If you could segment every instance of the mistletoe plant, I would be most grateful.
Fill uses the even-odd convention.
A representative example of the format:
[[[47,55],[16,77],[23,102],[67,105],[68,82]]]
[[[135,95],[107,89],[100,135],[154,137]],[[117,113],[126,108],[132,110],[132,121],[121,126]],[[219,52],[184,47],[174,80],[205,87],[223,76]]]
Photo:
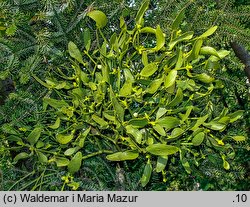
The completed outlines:
[[[153,170],[163,175],[163,181],[166,181],[168,166],[175,160],[180,162],[188,174],[192,173],[192,168],[199,165],[204,159],[209,159],[211,154],[218,154],[221,158],[222,166],[228,171],[230,167],[229,160],[234,158],[235,154],[233,147],[229,144],[233,140],[238,141],[245,140],[244,136],[227,134],[227,127],[237,120],[242,116],[243,111],[229,112],[228,108],[222,108],[220,115],[214,112],[217,106],[213,104],[214,91],[223,89],[223,82],[215,78],[216,71],[220,66],[219,61],[230,53],[225,50],[218,50],[207,45],[205,40],[217,30],[216,25],[201,35],[195,37],[193,31],[183,32],[179,30],[179,26],[183,19],[185,10],[181,11],[172,24],[171,37],[166,37],[159,24],[155,28],[144,25],[143,17],[149,5],[149,1],[145,0],[139,10],[135,19],[135,25],[132,31],[128,29],[123,17],[120,18],[120,33],[115,32],[108,40],[103,36],[102,29],[107,24],[107,19],[104,13],[98,10],[89,11],[88,15],[96,24],[96,41],[92,40],[89,29],[84,29],[84,50],[80,51],[73,42],[68,42],[68,50],[70,57],[71,67],[64,66],[53,69],[51,76],[44,81],[33,75],[35,79],[48,89],[48,94],[43,99],[44,118],[31,130],[27,129],[24,133],[15,133],[7,137],[9,145],[17,152],[13,162],[20,162],[24,159],[31,158],[45,165],[55,165],[59,168],[67,168],[71,175],[80,170],[85,160],[91,157],[105,154],[108,160],[116,162],[134,160],[140,157],[145,157],[146,162],[141,181],[143,187],[149,182]]]

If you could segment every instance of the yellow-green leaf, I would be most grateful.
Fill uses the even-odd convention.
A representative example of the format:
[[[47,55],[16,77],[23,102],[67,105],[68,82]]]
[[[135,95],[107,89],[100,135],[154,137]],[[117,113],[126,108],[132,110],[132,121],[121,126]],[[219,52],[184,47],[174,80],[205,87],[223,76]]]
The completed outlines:
[[[108,122],[105,121],[105,120],[98,116],[94,114],[93,113],[92,118],[93,120],[103,128],[107,127],[108,126]]]
[[[181,160],[182,166],[183,166],[185,170],[189,175],[191,172],[191,168],[189,162],[184,158],[182,159]]]
[[[161,125],[158,124],[154,124],[156,125],[153,125],[153,129],[157,132],[162,136],[166,136],[166,133],[164,129]]]
[[[170,107],[176,106],[177,105],[181,103],[183,99],[183,93],[181,88],[178,88],[176,94],[174,98],[168,105]]]
[[[205,55],[212,55],[217,57],[220,58],[220,57],[217,51],[213,47],[207,46],[205,46],[200,49],[200,54]]]
[[[86,84],[86,86],[89,81],[88,75],[84,72],[82,71],[80,71],[80,78],[84,85],[85,84]]]
[[[174,20],[172,24],[172,30],[178,30],[179,26],[181,22],[185,16],[185,8],[187,7],[185,7],[182,9],[181,10],[178,14]]]
[[[79,150],[79,147],[76,147],[72,148],[68,148],[64,153],[65,156],[71,156],[72,155]]]
[[[213,130],[217,130],[221,131],[225,129],[226,125],[226,124],[215,121],[212,121],[208,123],[203,123],[204,126],[208,128]]]
[[[194,78],[204,83],[210,83],[214,81],[215,79],[207,74],[205,73],[200,73],[202,74],[195,75]]]
[[[159,25],[157,25],[156,30],[156,45],[155,50],[157,51],[161,49],[165,44],[165,39],[164,34]]]
[[[45,87],[49,89],[53,88],[51,85],[46,83],[39,78],[35,75],[34,74],[32,75],[35,80]]]
[[[157,112],[156,115],[156,120],[157,120],[163,116],[167,111],[167,109],[165,108],[160,107]]]
[[[157,173],[158,173],[164,170],[166,166],[168,160],[168,156],[158,156],[157,161],[156,168],[155,169]]]
[[[194,60],[198,58],[201,47],[203,43],[203,40],[201,39],[197,39],[194,44],[191,51],[190,55],[188,56],[188,60],[190,61]]]
[[[144,28],[140,29],[140,33],[147,33],[156,34],[156,29],[155,29],[151,27],[142,27]]]
[[[127,79],[122,87],[119,92],[119,95],[125,97],[130,95],[132,91],[132,81],[129,79]]]
[[[242,142],[246,141],[246,137],[244,136],[234,136],[232,137],[234,141],[235,140],[237,142]]]
[[[205,133],[203,132],[198,133],[197,136],[196,134],[192,140],[193,145],[196,146],[202,145],[201,144],[203,141],[205,137]]]
[[[66,103],[66,102],[62,100],[58,100],[50,98],[44,97],[46,98],[43,98],[44,103],[48,104],[49,105],[54,108],[59,109],[63,107],[69,107],[68,103]]]
[[[120,30],[121,28],[124,32],[124,29],[126,32],[127,28],[126,23],[123,16],[120,16]]]
[[[141,6],[138,11],[135,19],[136,23],[136,24],[141,25],[142,25],[143,21],[143,16],[146,11],[148,8],[150,1],[148,0],[144,0],[141,5]]]
[[[216,69],[220,67],[220,64],[217,62],[221,59],[227,56],[230,52],[231,51],[225,50],[220,50],[218,51],[217,52],[219,57],[215,56],[213,56],[213,55],[209,57],[208,62],[207,68],[214,68]]]
[[[107,112],[103,112],[103,116],[108,120],[114,122],[115,122],[115,116],[114,115]]]
[[[88,85],[90,88],[90,89],[94,91],[97,90],[97,86],[96,85],[94,82],[89,82]]]
[[[148,161],[146,165],[145,166],[143,174],[140,180],[141,182],[142,187],[145,187],[148,183],[151,177],[152,169],[152,164]]]
[[[73,139],[74,135],[73,133],[69,134],[65,134],[67,135],[63,134],[57,134],[56,139],[60,144],[67,144],[68,143]]]
[[[189,117],[194,107],[195,106],[190,105],[192,106],[187,106],[186,109],[187,109],[185,114],[181,114],[181,112],[179,115],[181,118],[183,124]]]
[[[125,68],[124,71],[125,80],[130,80],[133,84],[135,80],[134,77],[131,72],[128,68]]]
[[[70,161],[66,158],[64,157],[56,157],[55,160],[57,167],[63,167],[68,165]]]
[[[204,123],[208,117],[208,114],[202,117],[198,118],[195,124],[191,129],[192,131],[196,131],[194,130],[198,129],[198,127]]]
[[[218,26],[215,26],[210,28],[200,36],[197,38],[205,38],[211,35],[217,30]]]
[[[190,40],[193,36],[194,32],[190,31],[188,32],[187,32],[174,39],[171,41],[170,40],[169,46],[169,50],[172,50],[174,46],[178,43],[183,41]]]
[[[147,93],[154,94],[160,87],[163,81],[163,78],[159,78],[161,79],[156,79],[152,81],[148,87],[147,89],[146,87],[145,93]]]
[[[166,89],[174,85],[177,75],[177,70],[171,70],[167,76],[166,76],[164,84]]]
[[[62,89],[67,87],[67,82],[65,81],[61,82],[58,82],[55,86],[54,88],[57,89]]]
[[[122,37],[121,35],[119,39],[118,37],[118,45],[117,52],[119,52],[120,54],[119,48],[122,48],[123,53],[122,51],[120,58],[127,52],[128,46],[128,41],[127,43],[128,37],[125,31],[124,31],[122,35]]]
[[[226,157],[223,153],[221,156],[223,161],[223,165],[224,169],[229,170],[230,168],[230,164],[226,161]]]
[[[215,120],[219,122],[224,124],[228,124],[230,121],[230,117],[226,116],[222,116],[224,117],[218,117],[213,120]]]
[[[125,111],[124,107],[121,106],[116,97],[113,91],[111,85],[110,87],[110,96],[113,107],[115,109],[115,113],[118,117],[119,121],[123,121],[124,119],[124,113]]]
[[[37,153],[38,159],[40,163],[47,163],[48,161],[48,160],[47,156],[43,153],[38,151]]]
[[[80,63],[84,64],[82,57],[82,55],[80,51],[76,45],[71,41],[68,43],[68,48],[70,56],[75,59]]]
[[[53,125],[49,125],[49,126],[51,129],[55,129],[59,128],[60,124],[60,118],[58,117]]]
[[[154,155],[165,156],[171,155],[177,153],[179,150],[179,148],[175,146],[163,144],[157,143],[158,144],[153,144],[148,146],[147,148],[146,146],[146,151]]]
[[[225,57],[230,54],[230,51],[226,50],[221,50],[217,51],[217,52],[220,58],[221,59]]]
[[[169,116],[168,116],[161,118],[157,120],[156,119],[156,123],[167,129],[171,129],[176,127],[180,124],[180,120],[178,118]]]
[[[16,162],[20,161],[19,160],[28,158],[29,156],[29,154],[25,152],[22,152],[18,154],[14,157],[13,161]]]
[[[136,128],[141,128],[145,127],[148,123],[148,120],[145,118],[136,118],[129,120],[128,124],[131,125]]]
[[[154,74],[158,69],[158,67],[156,63],[155,62],[151,62],[153,63],[150,63],[143,68],[140,73],[140,75],[144,77],[148,77]]]
[[[147,51],[143,51],[142,54],[142,62],[145,67],[148,63]]]
[[[73,174],[74,173],[80,170],[81,165],[82,161],[82,154],[81,152],[77,152],[71,160],[68,165],[68,171]]]
[[[27,141],[32,145],[33,145],[37,142],[40,137],[42,130],[42,128],[40,127],[35,128],[34,131],[33,129],[29,135],[28,134]]]
[[[174,128],[172,132],[171,131],[171,136],[167,137],[170,139],[176,138],[180,136],[184,133],[184,130],[180,128]]]
[[[36,144],[36,148],[39,148],[37,149],[44,147],[45,143],[39,140],[38,141]]]
[[[234,122],[239,119],[243,116],[244,110],[239,110],[235,112],[227,115],[229,118],[230,116],[230,123]]]
[[[91,129],[91,127],[90,127],[87,129],[82,133],[80,133],[79,137],[78,135],[79,141],[79,145],[78,143],[79,147],[83,148],[82,147],[84,146],[85,142],[85,141]]]
[[[184,59],[183,58],[183,53],[181,49],[179,48],[178,47],[177,56],[177,61],[174,69],[178,70],[179,69],[180,69],[183,64]]]
[[[122,152],[118,152],[111,154],[107,155],[106,158],[111,161],[119,161],[132,160],[136,159],[139,155],[139,153],[137,151],[133,150],[130,150]]]
[[[225,160],[223,160],[223,165],[224,169],[229,170],[230,168],[230,164]]]
[[[87,15],[88,16],[96,22],[96,26],[99,28],[102,28],[106,26],[108,20],[107,19],[106,15],[101,11],[97,10],[95,10],[88,12]]]
[[[124,128],[126,128],[127,133],[133,136],[138,144],[140,144],[142,140],[142,135],[141,131],[135,128],[131,125],[128,125]]]
[[[84,31],[84,35],[83,33],[84,37],[84,45],[87,51],[90,49],[91,43],[91,36],[89,28],[86,28]]]
[[[74,108],[72,107],[62,107],[60,111],[61,112],[64,114],[65,114],[69,117],[71,118],[74,114]]]

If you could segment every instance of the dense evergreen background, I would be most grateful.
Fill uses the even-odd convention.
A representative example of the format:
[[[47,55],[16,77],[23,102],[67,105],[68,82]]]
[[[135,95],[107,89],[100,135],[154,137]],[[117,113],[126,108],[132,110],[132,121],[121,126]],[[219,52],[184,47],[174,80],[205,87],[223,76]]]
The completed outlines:
[[[228,172],[222,168],[218,162],[204,162],[188,176],[180,164],[174,162],[169,171],[174,173],[169,173],[166,184],[162,182],[162,177],[154,173],[149,184],[144,188],[139,184],[143,168],[143,158],[130,162],[113,163],[108,161],[102,156],[92,158],[85,162],[80,174],[75,176],[71,186],[63,186],[65,179],[73,179],[64,171],[58,172],[56,168],[47,168],[42,165],[35,164],[29,160],[23,163],[14,164],[12,159],[15,155],[9,148],[6,137],[8,133],[16,134],[18,130],[31,130],[34,125],[44,120],[42,98],[49,92],[34,79],[34,75],[42,79],[51,75],[54,68],[61,67],[66,67],[70,65],[67,46],[70,41],[74,42],[80,50],[84,50],[84,28],[89,28],[94,41],[96,37],[95,23],[85,16],[88,11],[95,9],[103,11],[108,16],[108,24],[103,30],[104,36],[110,37],[114,31],[119,31],[119,16],[123,16],[129,28],[135,26],[135,16],[141,4],[139,0],[132,1],[128,0],[116,0],[109,2],[102,0],[91,1],[71,0],[0,0],[0,126],[0,190],[57,190],[64,189],[68,190],[80,185],[79,190],[216,190],[250,190],[250,140],[239,143],[235,143],[236,155],[235,159],[230,163],[231,168]],[[223,60],[225,67],[217,71],[216,78],[223,80],[226,86],[219,94],[215,94],[215,99],[234,111],[239,110],[245,110],[244,117],[232,126],[229,133],[234,134],[240,133],[250,137],[249,88],[246,83],[247,78],[244,73],[244,66],[235,56],[230,46],[230,42],[237,41],[250,51],[250,27],[249,23],[250,17],[250,2],[246,0],[223,0],[219,1],[213,0],[204,1],[200,0],[193,1],[181,0],[151,0],[150,5],[145,17],[145,25],[161,25],[164,32],[169,37],[170,26],[176,16],[183,7],[187,7],[184,21],[181,24],[181,30],[186,31],[193,30],[198,36],[212,26],[219,25],[218,30],[208,41],[209,45],[232,51],[230,55]]]

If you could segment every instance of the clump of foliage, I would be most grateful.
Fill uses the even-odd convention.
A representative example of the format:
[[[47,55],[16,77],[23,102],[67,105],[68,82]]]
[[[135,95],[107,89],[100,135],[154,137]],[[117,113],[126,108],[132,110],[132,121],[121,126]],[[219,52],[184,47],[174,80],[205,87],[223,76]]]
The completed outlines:
[[[143,188],[149,183],[152,174],[160,173],[163,182],[167,182],[167,177],[174,174],[176,164],[180,163],[187,173],[191,174],[205,161],[216,162],[226,170],[230,170],[230,162],[235,158],[235,151],[232,142],[238,142],[247,140],[244,136],[239,134],[229,134],[227,129],[243,115],[243,110],[232,112],[217,100],[215,91],[221,91],[224,85],[222,81],[216,78],[217,70],[221,68],[219,61],[230,53],[225,50],[217,50],[207,44],[207,39],[216,32],[217,26],[212,27],[199,36],[195,36],[193,31],[182,32],[179,27],[184,17],[185,8],[181,10],[171,25],[170,37],[166,35],[158,24],[155,28],[145,25],[143,16],[149,5],[149,1],[144,1],[135,18],[135,26],[129,30],[123,17],[120,18],[120,33],[114,32],[108,40],[104,35],[102,29],[107,23],[106,15],[98,10],[89,11],[86,15],[96,23],[96,41],[94,41],[90,31],[86,28],[83,34],[84,48],[80,49],[70,40],[68,44],[71,65],[67,64],[53,68],[45,81],[33,74],[34,79],[47,88],[48,92],[43,99],[43,109],[34,128],[25,127],[21,129],[5,130],[6,134],[4,138],[9,148],[13,153],[13,162],[19,164],[25,162],[30,165],[43,166],[68,172],[63,178],[64,184],[73,189],[79,188],[78,173],[82,171],[87,160],[104,155],[111,163],[125,161],[129,163],[140,160],[141,177],[140,182]]]

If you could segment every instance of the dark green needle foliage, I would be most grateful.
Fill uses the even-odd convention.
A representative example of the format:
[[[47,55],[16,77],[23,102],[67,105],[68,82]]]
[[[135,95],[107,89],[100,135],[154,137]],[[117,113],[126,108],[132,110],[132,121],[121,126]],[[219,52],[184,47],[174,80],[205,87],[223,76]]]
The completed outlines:
[[[243,180],[249,176],[249,139],[247,139],[247,127],[249,123],[249,106],[243,68],[233,53],[229,54],[229,42],[233,40],[239,42],[249,49],[248,5],[230,0],[216,1],[187,1],[183,0],[159,1],[115,1],[109,2],[98,0],[94,2],[73,0],[61,1],[31,1],[2,1],[0,14],[0,45],[1,53],[0,80],[15,80],[15,90],[7,90],[3,98],[5,103],[0,107],[1,157],[1,189],[6,190],[173,190],[248,190],[248,183]]]

